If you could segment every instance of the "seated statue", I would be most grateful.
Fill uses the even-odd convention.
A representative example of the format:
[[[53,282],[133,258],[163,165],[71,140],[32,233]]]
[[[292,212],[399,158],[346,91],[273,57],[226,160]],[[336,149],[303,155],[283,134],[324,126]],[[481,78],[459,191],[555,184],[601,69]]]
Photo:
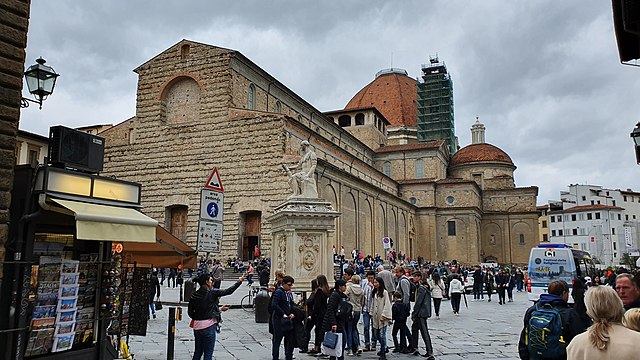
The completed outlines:
[[[289,183],[292,188],[292,194],[289,198],[297,197],[310,198],[318,198],[317,186],[314,174],[317,163],[317,157],[313,148],[308,141],[304,140],[301,144],[301,158],[297,164],[292,166],[282,165],[289,176]],[[298,169],[300,170],[294,173],[291,172]]]

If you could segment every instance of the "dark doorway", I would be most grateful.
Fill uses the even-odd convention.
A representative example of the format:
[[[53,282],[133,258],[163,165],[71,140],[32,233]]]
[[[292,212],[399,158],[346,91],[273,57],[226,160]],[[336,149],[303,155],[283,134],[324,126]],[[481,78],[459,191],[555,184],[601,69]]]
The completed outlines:
[[[260,247],[259,238],[260,240],[261,222],[261,212],[257,211],[249,211],[241,214],[242,220],[241,234],[242,244],[241,242],[240,256],[244,262],[254,258],[254,250],[256,246]]]

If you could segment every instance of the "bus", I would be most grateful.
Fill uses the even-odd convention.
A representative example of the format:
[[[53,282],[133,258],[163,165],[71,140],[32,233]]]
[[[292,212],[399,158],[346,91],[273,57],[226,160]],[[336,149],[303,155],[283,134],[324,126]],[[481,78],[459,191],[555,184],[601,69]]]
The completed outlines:
[[[572,247],[566,244],[541,244],[537,247],[531,249],[528,267],[528,277],[526,281],[526,287],[528,294],[528,299],[535,302],[539,300],[540,295],[546,293],[549,283],[556,280],[564,280],[569,284],[570,292],[569,303],[573,303],[573,299],[571,295],[574,279],[578,277],[582,278],[589,277],[594,278],[596,273],[596,269],[589,252],[572,248]]]

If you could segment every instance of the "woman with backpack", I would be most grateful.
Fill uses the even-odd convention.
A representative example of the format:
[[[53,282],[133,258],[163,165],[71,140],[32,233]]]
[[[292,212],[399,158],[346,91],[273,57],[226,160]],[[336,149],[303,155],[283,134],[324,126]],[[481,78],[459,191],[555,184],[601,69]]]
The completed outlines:
[[[339,314],[338,313],[343,302],[348,302],[348,298],[346,294],[347,282],[341,278],[335,281],[335,286],[328,300],[327,308],[325,316],[323,320],[323,333],[329,331],[342,334],[342,349],[344,350],[346,344],[346,333],[345,328],[347,319]],[[337,359],[344,360],[344,352],[343,350],[342,356]],[[330,359],[335,359],[335,357],[330,357]]]
[[[444,283],[439,274],[438,271],[434,271],[431,275],[430,279],[428,281],[429,286],[431,290],[431,296],[433,300],[434,307],[434,311],[436,316],[436,319],[440,319],[439,315],[441,303],[443,298],[443,294],[445,287]]]

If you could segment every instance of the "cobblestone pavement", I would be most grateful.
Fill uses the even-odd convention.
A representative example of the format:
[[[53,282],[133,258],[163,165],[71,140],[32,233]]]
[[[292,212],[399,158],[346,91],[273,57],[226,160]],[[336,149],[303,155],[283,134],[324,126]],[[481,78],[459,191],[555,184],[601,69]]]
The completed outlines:
[[[499,305],[495,294],[492,302],[482,301],[474,303],[471,296],[467,295],[469,309],[465,309],[463,300],[460,316],[454,316],[449,301],[443,301],[440,319],[430,318],[428,324],[436,358],[442,360],[518,359],[517,344],[522,325],[522,318],[526,309],[529,305],[526,294],[515,292],[513,303]],[[270,359],[271,349],[271,337],[266,323],[255,323],[254,313],[238,309],[232,309],[223,314],[224,323],[215,348],[215,359],[221,360],[234,359],[249,359],[253,360]],[[167,359],[168,310],[166,305],[158,314],[157,319],[150,319],[146,337],[134,336],[130,338],[130,348],[136,360]],[[183,308],[184,317],[182,321],[176,322],[174,359],[180,360],[192,359],[194,347],[193,333],[190,327],[185,304]],[[241,286],[235,293],[221,299],[223,304],[240,304],[240,299],[249,292],[247,286]],[[162,300],[169,302],[178,300],[178,291],[164,286],[162,290]],[[389,353],[388,359],[417,359],[422,357]],[[377,359],[373,352],[355,356],[347,356],[344,358]],[[295,350],[294,355],[298,360],[305,359],[314,360],[313,356],[299,353]],[[228,287],[234,283],[230,281],[223,281],[222,288]],[[389,327],[387,334],[389,344],[393,344]],[[424,354],[424,346],[420,340],[420,351]],[[279,356],[284,359],[284,353],[282,348]],[[362,324],[360,333],[362,338]]]

